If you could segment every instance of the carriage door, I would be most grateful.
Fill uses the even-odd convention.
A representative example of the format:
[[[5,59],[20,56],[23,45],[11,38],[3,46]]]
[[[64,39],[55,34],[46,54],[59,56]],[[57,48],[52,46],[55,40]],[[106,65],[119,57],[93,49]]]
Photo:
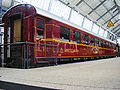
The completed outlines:
[[[21,19],[16,19],[18,20],[14,20],[14,24],[13,28],[14,26],[13,33],[13,42],[15,43],[16,42],[20,42],[21,40]]]
[[[10,17],[10,25],[11,29],[10,38],[10,43],[16,43],[11,45],[10,46],[10,56],[12,64],[14,64],[14,66],[21,67],[22,65],[22,44],[18,43],[20,44],[16,44],[17,42],[21,42],[22,40],[22,36],[21,38],[22,34],[21,35],[22,31],[22,27],[21,29],[22,25],[22,23],[21,25],[22,21],[21,23],[22,19],[20,14],[17,14]]]
[[[14,20],[10,22],[11,26],[8,28],[8,43],[13,43],[22,41],[21,40],[21,19],[16,19],[18,20]],[[8,46],[8,57],[10,57],[10,46]],[[12,32],[11,30],[12,28]],[[12,34],[12,35],[11,36],[11,34]]]

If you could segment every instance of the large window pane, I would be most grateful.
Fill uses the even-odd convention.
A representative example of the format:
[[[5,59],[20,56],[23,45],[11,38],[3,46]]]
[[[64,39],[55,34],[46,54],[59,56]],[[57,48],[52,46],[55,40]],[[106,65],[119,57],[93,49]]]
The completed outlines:
[[[91,30],[92,26],[92,24],[93,22],[86,18],[85,19],[83,26],[85,28],[88,30]]]
[[[84,17],[78,13],[76,11],[72,10],[70,21],[80,26],[82,25],[83,19]]]
[[[56,15],[65,19],[68,19],[69,17],[70,12],[71,8],[70,8],[64,4],[59,1],[54,0],[52,3],[51,7],[50,12]]]
[[[97,34],[99,29],[99,26],[94,23],[92,31],[93,32]]]
[[[105,39],[106,37],[107,39],[108,31],[105,31],[104,35]]]
[[[109,39],[110,33],[108,31],[107,39]]]
[[[51,0],[44,0],[42,7],[42,9],[47,10],[48,10],[49,5],[50,1]]]
[[[104,30],[104,29],[100,27],[99,34],[101,36],[103,36]]]

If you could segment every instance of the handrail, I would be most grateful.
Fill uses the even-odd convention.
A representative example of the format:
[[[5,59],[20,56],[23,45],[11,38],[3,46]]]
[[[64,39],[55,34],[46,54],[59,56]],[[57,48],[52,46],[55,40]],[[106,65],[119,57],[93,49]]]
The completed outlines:
[[[10,45],[23,44],[29,44],[36,45],[40,45],[53,46],[57,46],[59,45],[47,44],[43,44],[30,42],[15,42],[17,43],[12,43],[4,44],[0,44],[1,45]]]

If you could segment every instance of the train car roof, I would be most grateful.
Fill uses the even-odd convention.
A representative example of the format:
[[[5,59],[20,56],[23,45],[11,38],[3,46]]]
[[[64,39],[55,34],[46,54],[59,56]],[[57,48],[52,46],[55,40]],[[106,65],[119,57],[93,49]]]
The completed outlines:
[[[35,7],[37,12],[37,14],[39,14],[43,16],[48,17],[50,18],[58,21],[66,24],[81,30],[85,32],[89,33],[96,36],[97,37],[102,38],[100,39],[104,39],[115,44],[117,43],[104,37],[94,33],[90,31],[75,24],[67,20],[65,20],[65,19],[55,15],[49,12],[44,10],[37,7]]]
[[[82,27],[80,27],[80,26],[73,23],[67,20],[65,20],[65,19],[55,15],[49,12],[34,6],[33,6],[29,4],[19,4],[15,6],[14,6],[7,10],[7,11],[3,16],[3,18],[5,14],[13,8],[19,6],[23,6],[21,5],[25,6],[25,5],[29,7],[31,6],[32,7],[36,9],[36,12],[35,13],[49,18],[56,20],[60,22],[71,26],[81,30],[85,32],[89,33],[95,36],[108,41],[114,43],[115,44],[117,43],[104,37],[94,33]]]

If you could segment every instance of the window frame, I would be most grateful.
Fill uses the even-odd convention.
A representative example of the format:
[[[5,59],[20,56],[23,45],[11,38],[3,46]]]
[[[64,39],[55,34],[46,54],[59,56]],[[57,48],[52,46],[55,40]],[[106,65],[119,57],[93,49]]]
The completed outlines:
[[[90,45],[95,46],[95,38],[91,36],[90,39]]]
[[[82,36],[83,44],[89,45],[89,35],[83,33]]]
[[[99,39],[97,37],[95,40],[95,46],[99,46]]]
[[[70,29],[64,26],[62,26],[62,25],[60,26],[60,40],[63,40],[63,41],[70,41]],[[62,28],[67,31],[66,33],[61,32],[62,30],[61,28]],[[66,38],[67,36],[68,38]],[[66,34],[66,33],[68,33]],[[68,35],[67,34],[68,34]]]
[[[36,20],[36,37],[39,38],[44,38],[44,33],[45,23],[43,18],[39,17],[37,17]],[[38,22],[37,24],[38,20],[40,22],[42,21],[44,23],[42,23],[42,27],[38,27]],[[43,34],[38,34],[38,32],[39,31]],[[41,23],[40,23],[40,24],[41,24]]]
[[[77,43],[80,43],[81,41],[80,41],[81,33],[77,31],[73,31],[73,41]],[[79,37],[78,37],[78,34],[76,34],[76,36],[75,36],[75,33],[79,33]],[[76,37],[77,36],[77,37]],[[79,41],[79,42],[78,42]]]

